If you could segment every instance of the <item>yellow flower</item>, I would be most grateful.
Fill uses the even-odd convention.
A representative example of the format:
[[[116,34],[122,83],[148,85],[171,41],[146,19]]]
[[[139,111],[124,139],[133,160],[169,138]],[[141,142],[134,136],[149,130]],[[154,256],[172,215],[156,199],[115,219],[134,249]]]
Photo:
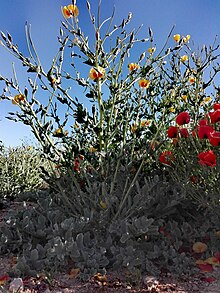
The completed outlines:
[[[191,76],[190,78],[189,76],[189,81],[192,85],[195,81],[195,78]]]
[[[194,252],[198,253],[202,253],[206,251],[208,247],[207,246],[205,243],[199,242],[195,242],[197,243],[194,243],[192,248]]]
[[[79,15],[79,11],[76,5],[70,4],[72,5],[64,6],[62,10],[62,11],[65,18],[77,17]]]
[[[203,99],[204,104],[205,103],[208,103],[212,101],[212,97],[210,96],[209,96]]]
[[[74,125],[74,129],[78,129],[80,127],[76,122]]]
[[[148,48],[147,52],[148,50],[148,53],[152,54],[156,51],[156,47],[151,47],[153,48]]]
[[[145,127],[150,125],[151,121],[149,120],[142,120],[140,124],[142,127]]]
[[[182,95],[182,97],[181,97],[184,102],[188,101],[187,100],[187,95]]]
[[[57,81],[58,80],[54,77],[52,77],[51,82],[52,85],[56,83]]]
[[[140,81],[139,79],[139,86],[143,88],[148,88],[150,83],[150,81],[145,79],[141,79]]]
[[[58,138],[65,136],[69,135],[68,134],[68,131],[66,131],[64,132],[62,128],[60,128],[56,129],[53,133],[54,138],[55,137],[60,137]]]
[[[107,209],[107,204],[105,202],[101,201],[100,200],[100,205],[102,209]]]
[[[96,68],[93,67],[93,69],[92,67],[89,73],[89,77],[93,80],[98,80],[96,79],[103,78],[105,75],[105,69],[99,66]]]
[[[97,151],[97,149],[93,147],[89,147],[88,150],[90,153],[93,153]]]
[[[175,34],[173,37],[174,41],[179,42],[180,40],[180,34]]]
[[[188,56],[187,55],[183,55],[180,59],[180,61],[184,63],[184,62],[188,61]]]
[[[173,113],[176,111],[173,105],[169,110],[172,114]]]
[[[16,94],[12,100],[12,104],[19,105],[17,104],[21,104],[19,103],[25,101],[25,96],[22,94],[18,94],[17,96]]]
[[[185,43],[189,41],[191,37],[190,35],[186,35],[186,37],[183,37],[183,40]]]
[[[133,123],[131,127],[131,132],[133,132],[134,133],[137,129],[137,124],[135,123]]]
[[[130,72],[131,71],[139,69],[140,66],[138,64],[134,63],[130,63],[128,66]]]

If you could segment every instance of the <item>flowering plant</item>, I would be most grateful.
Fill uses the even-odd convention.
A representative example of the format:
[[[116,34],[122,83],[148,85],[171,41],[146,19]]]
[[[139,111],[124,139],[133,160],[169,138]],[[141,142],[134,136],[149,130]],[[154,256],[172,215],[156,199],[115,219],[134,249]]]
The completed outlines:
[[[187,192],[187,196],[192,197],[204,207],[216,208],[219,204],[219,200],[220,200],[218,191],[219,189],[219,152],[218,147],[220,142],[219,133],[218,117],[219,107],[219,103],[214,103],[213,107],[214,111],[208,111],[203,113],[203,119],[199,120],[197,125],[193,127],[194,123],[190,124],[191,116],[186,112],[182,112],[177,115],[176,120],[177,126],[170,126],[167,131],[167,135],[168,139],[172,139],[172,141],[169,145],[169,149],[163,152],[160,157],[160,162],[170,167],[172,162],[172,176],[182,183]],[[164,153],[169,153],[169,156],[173,158],[171,162],[163,159]],[[186,129],[184,123],[188,124]]]
[[[200,118],[204,110],[209,107],[205,91],[213,82],[219,70],[215,65],[208,80],[204,81],[204,72],[217,58],[215,45],[201,50],[202,57],[197,56],[189,47],[190,35],[184,36],[175,33],[172,40],[173,28],[163,47],[159,50],[155,47],[153,33],[149,28],[149,35],[144,39],[138,39],[138,29],[127,33],[126,28],[132,17],[131,13],[118,25],[112,26],[114,14],[108,19],[101,22],[99,5],[97,21],[93,16],[89,2],[85,1],[94,31],[94,46],[90,46],[88,39],[80,29],[80,12],[75,2],[61,8],[64,18],[58,39],[59,43],[58,53],[52,61],[49,69],[45,69],[41,63],[32,40],[29,25],[25,27],[29,54],[26,58],[14,43],[10,34],[1,33],[3,46],[21,61],[22,65],[27,67],[29,88],[20,88],[14,67],[14,78],[8,78],[1,75],[0,80],[6,84],[0,99],[11,101],[16,110],[9,113],[9,119],[22,122],[30,126],[34,135],[41,145],[44,156],[57,166],[50,177],[57,189],[61,194],[59,199],[70,207],[72,212],[83,214],[84,193],[90,185],[89,180],[99,181],[109,186],[105,196],[100,192],[99,196],[91,200],[91,211],[95,208],[100,201],[109,201],[114,192],[120,172],[125,169],[129,175],[125,181],[122,194],[118,195],[117,205],[113,207],[117,217],[125,206],[135,182],[142,172],[150,172],[152,167],[155,163],[156,153],[161,147],[166,139],[166,127],[170,124],[176,113],[181,112],[176,121],[180,128],[181,136],[186,137],[188,132],[181,126],[188,123],[190,116],[194,127]],[[68,85],[82,87],[84,98],[93,104],[88,110],[79,98],[73,98]],[[131,49],[144,43],[149,45],[140,56],[136,56]],[[71,199],[71,192],[66,188],[72,184],[76,187],[80,195],[80,199]],[[64,62],[64,51],[69,55],[74,74]],[[175,128],[169,131],[169,136],[176,135],[179,131]],[[216,121],[218,114],[212,112],[210,118]],[[218,133],[212,133],[213,142],[219,138]],[[165,157],[160,159],[165,162],[168,153],[164,153]],[[114,37],[114,42],[109,42],[109,37]],[[39,98],[44,91],[44,99]],[[104,30],[107,21],[110,25]],[[173,157],[169,161],[172,166]],[[79,72],[86,67],[85,71]]]

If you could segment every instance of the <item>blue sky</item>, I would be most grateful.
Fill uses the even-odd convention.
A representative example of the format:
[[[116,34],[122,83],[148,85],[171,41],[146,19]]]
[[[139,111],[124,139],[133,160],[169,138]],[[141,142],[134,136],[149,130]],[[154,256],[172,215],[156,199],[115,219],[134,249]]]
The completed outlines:
[[[220,35],[220,0],[186,0],[182,1],[174,0],[166,0],[168,1],[156,0],[152,1],[146,0],[102,0],[101,13],[102,20],[111,15],[111,13],[114,5],[116,9],[114,24],[119,24],[121,19],[127,16],[129,12],[133,12],[133,18],[129,28],[136,28],[143,23],[143,27],[140,33],[140,37],[148,37],[148,27],[153,28],[155,42],[158,48],[162,46],[172,26],[176,25],[174,32],[183,35],[191,34],[191,43],[195,42],[195,48],[204,44],[212,44],[216,35]],[[8,32],[13,36],[14,42],[18,44],[20,51],[27,53],[24,26],[26,21],[31,24],[32,37],[35,42],[41,61],[44,67],[49,69],[52,59],[56,53],[58,46],[57,37],[59,33],[60,21],[63,20],[61,12],[61,6],[68,5],[72,1],[56,0],[2,0],[0,12],[0,30],[4,32]],[[33,136],[28,126],[6,120],[7,112],[15,111],[15,106],[8,101],[4,101],[0,103],[0,139],[5,145],[12,146],[20,145],[23,139],[31,140]],[[12,77],[12,62],[15,62],[16,69],[19,81],[23,87],[27,85],[26,74],[24,70],[14,58],[0,46],[0,74],[8,77]],[[79,18],[80,24],[86,35],[93,36],[92,26],[89,21],[85,0],[78,0],[77,3],[80,13]],[[92,9],[95,14],[98,0],[90,0]],[[3,88],[0,83],[0,90]]]

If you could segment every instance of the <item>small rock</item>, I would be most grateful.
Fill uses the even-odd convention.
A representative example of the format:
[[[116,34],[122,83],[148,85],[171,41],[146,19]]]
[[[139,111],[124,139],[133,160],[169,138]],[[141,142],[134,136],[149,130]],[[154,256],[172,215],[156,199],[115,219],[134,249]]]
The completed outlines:
[[[42,293],[51,293],[51,292],[48,288]]]
[[[21,278],[15,278],[10,284],[9,291],[16,292],[24,291],[22,290],[24,289],[23,280]]]
[[[157,284],[159,283],[157,279],[153,276],[145,276],[143,279],[143,281],[144,285],[148,285]]]

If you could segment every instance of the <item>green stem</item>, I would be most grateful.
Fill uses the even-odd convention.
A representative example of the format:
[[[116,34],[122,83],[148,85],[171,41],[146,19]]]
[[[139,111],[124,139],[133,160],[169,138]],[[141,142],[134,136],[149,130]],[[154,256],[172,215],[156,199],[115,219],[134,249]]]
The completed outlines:
[[[100,130],[99,133],[99,139],[100,151],[102,151],[103,147],[103,112],[104,108],[103,103],[101,91],[101,81],[99,80],[97,81],[98,85],[98,99],[99,115],[100,115],[99,120],[100,118],[99,123]]]
[[[142,168],[144,164],[145,160],[145,159],[144,157],[133,179],[128,189],[123,198],[115,215],[113,219],[113,221],[115,221],[122,210],[123,207],[126,201],[127,200],[131,190],[132,190],[133,187]],[[156,139],[156,137],[157,137],[160,130],[160,127],[159,127],[156,134],[155,133],[155,138],[154,136],[153,143]]]

